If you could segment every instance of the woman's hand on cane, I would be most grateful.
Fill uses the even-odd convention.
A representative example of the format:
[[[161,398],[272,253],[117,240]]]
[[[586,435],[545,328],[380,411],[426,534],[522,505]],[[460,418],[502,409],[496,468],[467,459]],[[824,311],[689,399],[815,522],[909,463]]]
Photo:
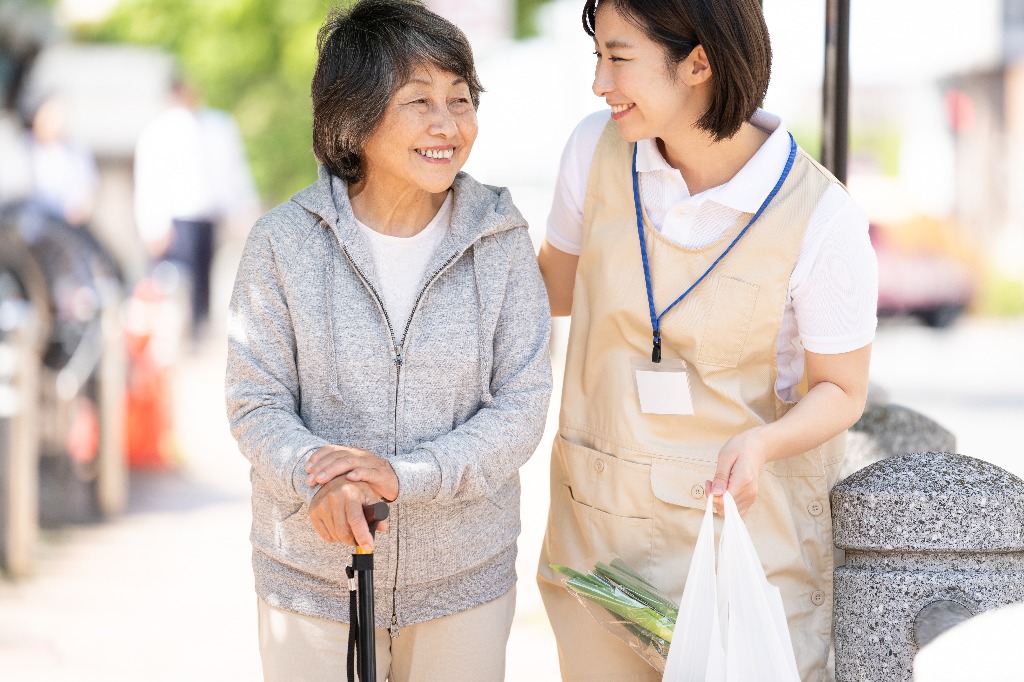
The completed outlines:
[[[374,534],[370,531],[363,508],[379,501],[379,496],[368,484],[357,482],[351,482],[343,477],[338,477],[325,483],[310,502],[309,515],[312,525],[322,539],[328,542],[338,542],[372,551],[374,547]],[[376,530],[381,533],[387,530],[387,521],[380,521]]]
[[[387,502],[395,502],[399,493],[399,482],[389,462],[364,449],[354,447],[329,445],[320,448],[311,455],[306,466],[308,485],[312,486],[325,483],[341,476],[352,482],[362,482],[370,486],[377,494],[379,498]]]

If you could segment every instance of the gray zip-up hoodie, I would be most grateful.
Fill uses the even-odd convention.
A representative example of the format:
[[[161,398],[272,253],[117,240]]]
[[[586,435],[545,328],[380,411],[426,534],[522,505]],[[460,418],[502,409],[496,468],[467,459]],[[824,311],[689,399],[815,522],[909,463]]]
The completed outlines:
[[[390,529],[377,537],[375,560],[376,626],[400,627],[456,613],[501,596],[515,584],[516,541],[520,530],[520,468],[534,452],[542,435],[551,388],[548,303],[526,226],[506,189],[484,186],[461,172],[455,180],[452,226],[427,270],[416,305],[403,335],[388,318],[379,293],[389,284],[377,278],[367,242],[355,224],[345,183],[321,170],[319,180],[258,220],[245,246],[230,305],[226,400],[231,430],[251,466],[253,522],[251,535],[256,591],[267,603],[303,614],[347,622],[349,605],[345,571],[354,548],[322,541],[309,522],[308,505],[318,488],[307,486],[304,467],[311,453],[324,444],[357,446],[389,459],[401,485],[398,500],[391,505]]]

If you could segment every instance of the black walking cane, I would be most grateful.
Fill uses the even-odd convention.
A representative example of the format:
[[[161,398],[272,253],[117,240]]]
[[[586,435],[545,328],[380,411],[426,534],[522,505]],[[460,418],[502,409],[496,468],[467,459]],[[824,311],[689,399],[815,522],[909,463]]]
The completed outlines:
[[[373,553],[358,546],[351,565],[346,568],[350,592],[350,621],[347,666],[348,682],[355,682],[356,661],[358,660],[358,678],[360,682],[376,682],[374,593],[373,586]],[[378,524],[388,518],[389,508],[385,502],[378,502],[372,505],[364,507],[364,512],[371,534],[375,534]]]

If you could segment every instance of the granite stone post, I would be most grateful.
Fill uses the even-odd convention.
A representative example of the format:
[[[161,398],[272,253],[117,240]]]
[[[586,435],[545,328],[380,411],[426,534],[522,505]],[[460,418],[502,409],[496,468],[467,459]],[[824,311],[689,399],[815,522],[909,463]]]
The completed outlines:
[[[914,657],[919,648],[948,628],[979,613],[1024,600],[1024,481],[996,466],[964,455],[931,452],[896,455],[857,471],[834,487],[831,497],[835,545],[846,551],[846,563],[834,572],[836,682],[884,682],[911,681]]]
[[[839,475],[839,481],[861,469],[880,460],[900,454],[920,452],[956,452],[955,435],[928,417],[907,407],[895,403],[883,402],[878,398],[873,402],[869,402],[860,418],[849,430],[844,464]]]

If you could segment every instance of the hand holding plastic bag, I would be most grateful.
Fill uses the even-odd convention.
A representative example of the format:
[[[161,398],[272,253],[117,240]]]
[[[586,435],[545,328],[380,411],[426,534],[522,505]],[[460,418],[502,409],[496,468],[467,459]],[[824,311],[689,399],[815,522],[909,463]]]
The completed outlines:
[[[710,497],[701,527],[679,609],[679,623],[683,624],[672,641],[663,680],[671,682],[800,682],[780,592],[768,582],[755,549],[731,495],[727,491],[724,497],[725,521],[720,542],[720,554],[717,575],[715,569],[713,511]]]

